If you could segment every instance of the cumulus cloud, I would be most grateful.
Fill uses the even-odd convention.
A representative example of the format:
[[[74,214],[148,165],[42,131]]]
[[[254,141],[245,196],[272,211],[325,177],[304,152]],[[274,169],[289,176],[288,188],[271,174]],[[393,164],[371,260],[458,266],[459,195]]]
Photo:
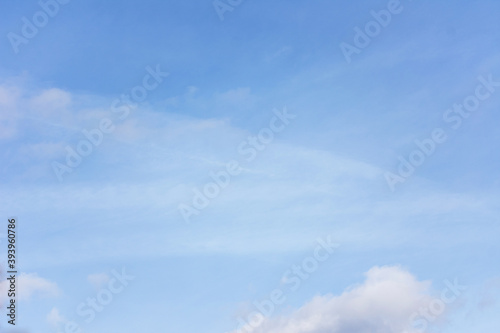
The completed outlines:
[[[311,301],[289,315],[265,319],[261,324],[252,329],[249,325],[232,333],[333,333],[358,333],[362,332],[383,333],[412,333],[420,332],[410,327],[412,314],[420,308],[428,305],[431,300],[430,291],[430,281],[418,281],[413,275],[399,267],[374,267],[366,273],[365,283],[351,287],[339,296],[327,295],[314,297]]]

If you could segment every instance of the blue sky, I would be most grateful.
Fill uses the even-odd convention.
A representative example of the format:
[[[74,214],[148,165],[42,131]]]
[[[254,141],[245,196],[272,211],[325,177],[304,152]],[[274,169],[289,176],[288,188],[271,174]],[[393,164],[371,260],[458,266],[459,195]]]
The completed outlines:
[[[14,329],[3,318],[0,327],[8,332],[72,332],[71,321],[86,332],[179,332],[236,333],[245,319],[276,289],[285,291],[285,300],[251,330],[256,333],[309,332],[351,333],[369,331],[420,333],[424,322],[410,324],[413,312],[444,303],[442,296],[453,281],[468,287],[433,320],[426,320],[426,332],[494,331],[500,324],[496,315],[500,309],[499,230],[499,113],[500,106],[499,21],[500,2],[492,1],[313,1],[222,1],[235,5],[220,18],[212,1],[71,1],[57,4],[57,10],[28,42],[13,47],[11,33],[23,38],[23,17],[32,23],[42,5],[32,0],[20,3],[4,0],[0,5],[0,141],[2,163],[0,177],[1,216],[18,218],[20,281],[18,323]],[[356,27],[363,29],[374,19],[371,11],[387,13],[392,6],[399,8],[362,49],[347,61],[340,46],[344,42],[356,47]],[[78,311],[78,306],[95,296],[114,296],[89,322]],[[290,290],[290,268],[310,261],[318,264],[296,290]],[[85,140],[92,151],[73,166],[67,166],[67,154]],[[322,262],[314,254],[320,242],[334,242],[340,246]],[[427,155],[415,141],[427,143],[440,128],[445,142],[434,142]],[[400,174],[402,159],[409,163],[412,156],[420,161],[407,176]],[[452,112],[454,105],[477,101],[473,111]],[[228,185],[217,185],[210,175],[223,173]],[[94,133],[97,146],[88,141],[83,131]],[[72,170],[57,176],[54,165]],[[134,93],[146,92],[145,100],[133,100]],[[5,227],[1,227],[0,246],[5,247]],[[400,178],[391,186],[387,180],[388,173]],[[116,294],[119,278],[130,276]],[[2,281],[0,300],[5,301],[5,285]],[[179,207],[190,207],[188,219]],[[208,199],[206,186],[217,192]],[[128,107],[122,95],[133,96]],[[196,207],[197,192],[205,196]],[[227,163],[238,166],[230,175]]]

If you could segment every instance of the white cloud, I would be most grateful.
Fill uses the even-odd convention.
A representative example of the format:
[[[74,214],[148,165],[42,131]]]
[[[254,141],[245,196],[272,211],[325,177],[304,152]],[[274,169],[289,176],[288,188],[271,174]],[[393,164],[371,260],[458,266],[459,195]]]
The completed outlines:
[[[9,139],[13,137],[17,133],[16,126],[16,121],[15,116],[16,114],[17,100],[19,96],[19,90],[12,87],[0,86],[0,139]]]
[[[33,295],[37,294],[46,297],[55,297],[59,295],[60,291],[56,284],[52,282],[40,277],[34,273],[22,273],[17,277],[17,284],[16,288],[18,291],[17,295],[19,300],[25,300],[30,299]],[[0,282],[0,289],[2,297],[7,294],[9,287],[10,282],[7,280]]]
[[[57,329],[59,325],[59,324],[65,322],[65,318],[60,314],[58,309],[57,308],[53,308],[47,316],[46,318],[49,325],[55,329]]]
[[[60,156],[60,152],[64,151],[64,147],[62,143],[58,142],[59,143],[45,142],[37,142],[39,143],[28,144],[24,145],[19,148],[21,155],[28,156],[32,158],[36,158],[44,160],[50,159],[54,159]]]
[[[108,282],[109,282],[110,278],[106,273],[98,273],[96,274],[92,274],[87,277],[87,281],[91,284],[96,288],[98,289]]]
[[[246,107],[253,103],[255,97],[251,93],[251,89],[247,87],[243,88],[238,88],[227,91],[223,93],[219,93],[215,94],[215,99],[218,105],[225,105],[239,107]]]
[[[14,107],[17,103],[17,99],[19,98],[20,92],[18,88],[7,86],[0,86],[0,105],[2,108],[5,107],[10,107],[10,108]]]
[[[366,279],[364,283],[348,289],[339,296],[328,295],[315,297],[301,308],[289,315],[285,315],[264,320],[262,324],[250,331],[254,333],[357,333],[361,332],[392,333],[412,333],[417,331],[411,327],[411,315],[420,308],[428,305],[431,299],[430,294],[430,282],[417,280],[413,275],[399,267],[385,267],[373,267],[366,274]],[[233,333],[246,332],[243,329]]]
[[[478,304],[478,308],[482,311],[495,306],[498,304],[500,297],[500,276],[495,278],[491,279],[484,284],[483,289],[480,294],[481,294],[481,298]]]
[[[71,95],[67,92],[60,89],[55,88],[51,88],[43,91],[38,95],[31,100],[30,106],[35,109],[34,112],[38,111],[45,115],[45,114],[54,112],[61,109],[64,109],[70,106],[72,100]]]

